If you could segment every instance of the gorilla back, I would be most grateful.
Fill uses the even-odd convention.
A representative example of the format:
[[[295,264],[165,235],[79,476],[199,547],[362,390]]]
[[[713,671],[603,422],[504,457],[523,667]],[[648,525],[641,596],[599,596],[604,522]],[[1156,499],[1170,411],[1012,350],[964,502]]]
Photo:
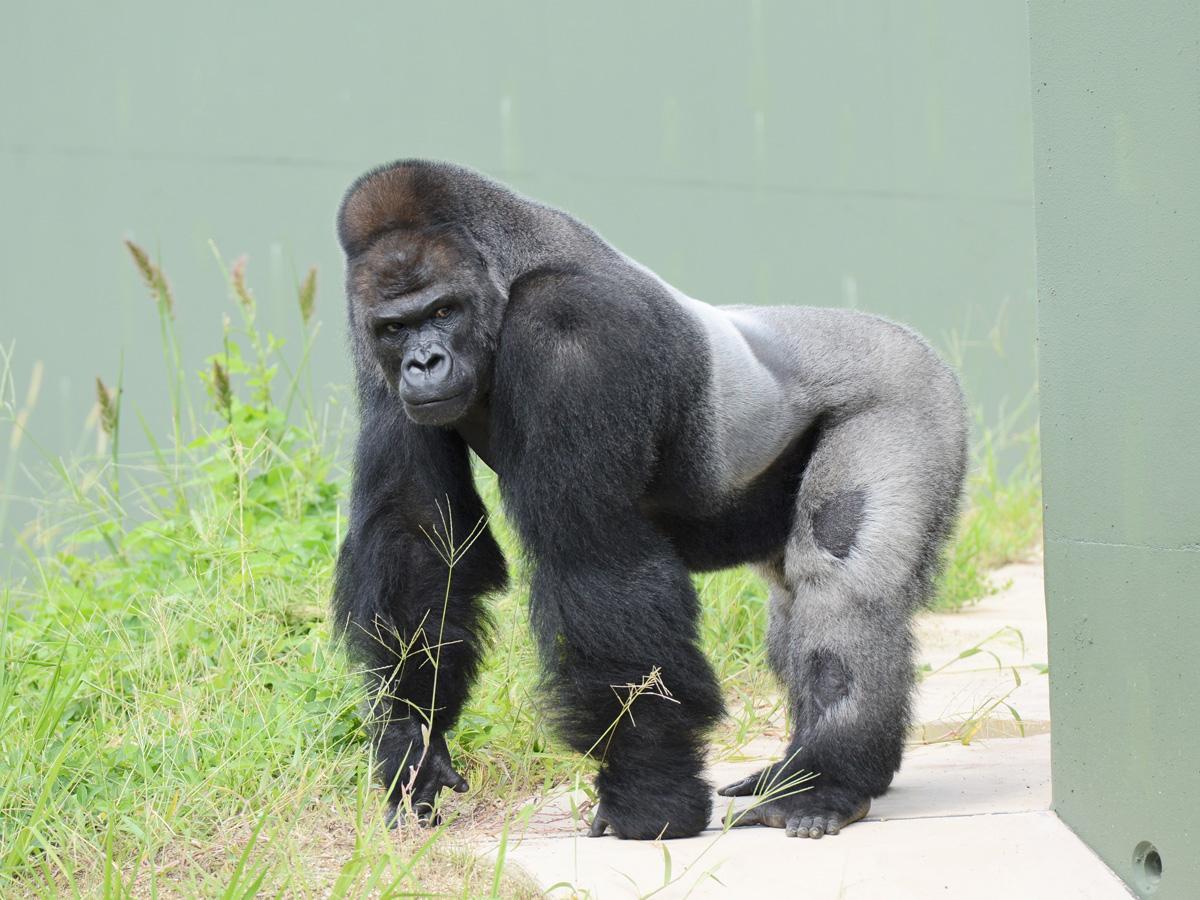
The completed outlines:
[[[369,172],[351,186],[338,215],[338,233],[347,258],[347,296],[361,415],[348,533],[340,554],[334,600],[338,624],[353,654],[365,665],[374,700],[372,736],[392,818],[429,819],[441,787],[466,790],[444,744],[471,686],[486,629],[483,597],[505,585],[505,562],[485,527],[455,565],[448,597],[445,552],[433,535],[469,533],[485,514],[471,479],[468,447],[497,472],[505,507],[532,562],[531,613],[558,731],[575,749],[601,758],[593,833],[635,838],[694,835],[709,822],[712,796],[702,776],[706,733],[723,711],[720,689],[697,644],[698,603],[689,572],[754,562],[771,584],[768,658],[787,692],[794,732],[784,761],[722,791],[734,795],[773,792],[739,820],[817,838],[863,816],[899,767],[913,683],[911,617],[930,594],[941,547],[953,525],[965,469],[966,423],[960,390],[952,373],[915,333],[885,320],[852,311],[805,308],[713,307],[686,297],[565,213],[531,201],[467,169],[440,163],[404,161]],[[811,790],[778,797],[779,785],[802,770],[818,773]],[[649,680],[666,690],[641,692],[625,715],[619,687]]]

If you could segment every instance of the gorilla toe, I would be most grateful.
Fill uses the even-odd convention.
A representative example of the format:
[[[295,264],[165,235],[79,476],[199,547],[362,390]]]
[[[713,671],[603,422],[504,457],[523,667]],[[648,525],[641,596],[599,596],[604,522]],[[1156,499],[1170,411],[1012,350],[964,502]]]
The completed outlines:
[[[865,817],[870,809],[870,799],[852,794],[840,788],[827,788],[823,790],[813,790],[756,803],[743,811],[735,811],[732,823],[734,827],[756,825],[784,829],[787,837],[803,837],[818,839],[826,834],[837,835],[842,828]]]

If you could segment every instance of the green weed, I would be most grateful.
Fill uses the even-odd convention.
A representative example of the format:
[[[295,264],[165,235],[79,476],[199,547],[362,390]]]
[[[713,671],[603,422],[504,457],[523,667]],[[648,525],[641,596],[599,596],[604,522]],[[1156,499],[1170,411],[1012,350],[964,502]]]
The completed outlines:
[[[978,443],[968,480],[962,515],[953,539],[946,551],[933,605],[937,610],[950,610],[974,603],[998,589],[988,578],[989,572],[1002,565],[1026,558],[1041,543],[1041,511],[1040,449],[1037,429],[1013,436],[985,428]],[[1024,450],[1019,461],[1008,474],[1001,474],[997,461],[999,453],[1013,445]]]

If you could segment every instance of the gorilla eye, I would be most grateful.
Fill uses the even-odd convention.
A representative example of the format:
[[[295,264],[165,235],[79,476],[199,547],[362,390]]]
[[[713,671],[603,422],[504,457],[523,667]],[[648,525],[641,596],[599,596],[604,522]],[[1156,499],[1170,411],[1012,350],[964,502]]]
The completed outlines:
[[[381,326],[380,333],[392,336],[398,335],[404,331],[404,325],[398,322],[386,322]]]
[[[445,319],[449,317],[452,311],[449,306],[444,306],[437,309],[434,313],[434,317],[438,319]]]

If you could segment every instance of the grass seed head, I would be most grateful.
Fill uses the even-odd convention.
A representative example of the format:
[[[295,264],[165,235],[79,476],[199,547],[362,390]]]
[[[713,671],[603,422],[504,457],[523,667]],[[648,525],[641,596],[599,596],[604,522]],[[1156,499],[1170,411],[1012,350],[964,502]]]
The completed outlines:
[[[226,414],[231,409],[233,394],[228,370],[218,360],[214,359],[210,376],[210,382],[214,401],[222,414]]]
[[[151,294],[169,316],[174,317],[174,300],[169,284],[161,269],[151,261],[145,250],[131,240],[127,239],[124,242],[136,266]]]
[[[115,392],[107,387],[99,376],[96,380],[97,397],[99,408],[99,422],[102,432],[108,437],[112,437],[117,425],[118,417],[118,409]]]
[[[299,308],[305,325],[309,325],[315,310],[317,268],[313,265],[308,271],[299,289],[298,296]]]
[[[246,283],[245,276],[247,257],[244,255],[237,258],[231,266],[230,275],[235,295],[247,312],[253,312],[255,308],[254,298]]]

